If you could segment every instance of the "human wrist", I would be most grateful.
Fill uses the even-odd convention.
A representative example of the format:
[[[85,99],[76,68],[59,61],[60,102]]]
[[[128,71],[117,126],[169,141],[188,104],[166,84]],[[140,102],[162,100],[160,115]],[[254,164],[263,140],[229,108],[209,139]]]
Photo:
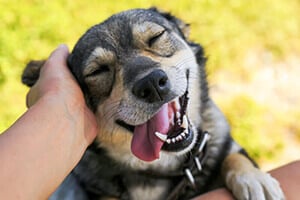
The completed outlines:
[[[87,139],[85,129],[86,124],[85,121],[83,111],[80,111],[81,108],[70,109],[68,102],[63,99],[60,95],[52,94],[49,93],[40,98],[29,110],[31,116],[40,116],[40,120],[43,124],[39,125],[45,130],[41,130],[47,135],[45,136],[50,144],[57,147],[60,155],[65,162],[74,167],[77,163],[90,143],[90,139]]]
[[[40,98],[37,106],[39,106],[43,109],[51,110],[52,114],[57,115],[55,119],[60,118],[60,123],[64,123],[68,130],[79,137],[86,147],[93,141],[96,136],[98,129],[95,116],[92,112],[87,106],[82,96],[78,96],[68,97],[61,92],[52,91],[47,93],[41,98]]]

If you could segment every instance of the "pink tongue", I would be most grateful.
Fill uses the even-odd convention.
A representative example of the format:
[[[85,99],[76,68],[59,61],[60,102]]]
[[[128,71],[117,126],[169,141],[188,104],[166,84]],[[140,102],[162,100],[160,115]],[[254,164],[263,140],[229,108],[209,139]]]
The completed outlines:
[[[157,114],[152,117],[152,118],[145,123],[137,126],[135,127],[133,137],[131,144],[131,150],[134,155],[140,159],[146,161],[152,161],[158,158],[159,158],[159,154],[164,142],[155,136],[156,131],[166,135],[169,129],[168,109],[168,105],[167,103],[162,106],[162,107]]]

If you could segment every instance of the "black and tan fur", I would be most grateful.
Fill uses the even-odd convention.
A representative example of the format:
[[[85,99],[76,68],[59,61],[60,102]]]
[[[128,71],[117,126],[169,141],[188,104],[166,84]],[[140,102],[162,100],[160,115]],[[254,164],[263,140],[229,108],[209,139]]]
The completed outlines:
[[[206,130],[211,136],[206,148],[206,158],[201,172],[196,178],[197,190],[189,190],[179,195],[178,199],[187,199],[217,187],[225,186],[231,190],[237,199],[266,199],[271,200],[284,199],[283,194],[276,180],[259,170],[248,157],[244,150],[231,139],[229,126],[225,118],[209,96],[208,85],[206,78],[204,52],[200,45],[188,40],[188,26],[180,20],[166,13],[162,13],[153,9],[139,9],[127,11],[114,15],[104,22],[94,26],[85,33],[78,42],[68,58],[68,65],[81,87],[88,105],[95,113],[99,127],[99,133],[96,140],[87,151],[78,165],[50,199],[132,199],[136,200],[165,199],[179,181],[179,177],[169,178],[146,175],[148,171],[166,174],[171,171],[181,170],[182,164],[195,144],[194,139],[183,149],[176,151],[161,151],[159,158],[151,162],[146,162],[139,159],[131,153],[130,146],[133,133],[124,124],[133,127],[148,120],[157,112],[161,105],[181,96],[188,90],[190,97],[187,112],[193,134],[196,139],[199,130]],[[137,83],[156,70],[161,70],[167,77],[168,85],[166,94],[159,94],[159,98],[150,96],[145,97],[136,94],[133,89]],[[42,63],[30,63],[25,70],[22,79],[25,84],[32,86],[38,78],[39,67]],[[121,121],[125,124],[116,123]]]

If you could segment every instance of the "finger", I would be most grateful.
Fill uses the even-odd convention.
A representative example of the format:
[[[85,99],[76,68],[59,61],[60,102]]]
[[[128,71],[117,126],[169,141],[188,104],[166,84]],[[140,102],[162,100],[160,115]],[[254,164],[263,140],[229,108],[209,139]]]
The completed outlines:
[[[62,57],[62,60],[65,60],[67,57],[69,53],[68,46],[64,44],[61,44],[50,54],[49,58],[59,56],[57,57]]]
[[[52,52],[48,59],[42,67],[40,72],[40,76],[37,82],[31,88],[28,93],[26,97],[26,105],[28,108],[30,107],[39,99],[41,90],[45,89],[45,87],[51,87],[49,80],[53,79],[51,80],[64,79],[67,73],[68,77],[70,72],[67,70],[66,60],[69,53],[68,48],[66,45],[60,45],[57,49]],[[43,84],[42,82],[47,82],[47,84]]]
[[[31,88],[30,89],[27,95],[26,96],[26,104],[27,108],[29,108],[37,101],[39,97],[38,92],[37,86],[38,87],[36,84]]]
[[[69,52],[68,47],[64,44],[59,45],[53,52],[52,52],[47,60],[48,62],[52,62],[53,64],[66,63],[66,60],[69,54]]]
[[[40,74],[42,77],[45,73],[49,77],[53,76],[56,77],[65,76],[67,73],[67,75],[70,73],[67,66],[67,62],[66,61],[69,54],[69,51],[67,46],[62,44],[58,48],[53,51],[42,68]]]

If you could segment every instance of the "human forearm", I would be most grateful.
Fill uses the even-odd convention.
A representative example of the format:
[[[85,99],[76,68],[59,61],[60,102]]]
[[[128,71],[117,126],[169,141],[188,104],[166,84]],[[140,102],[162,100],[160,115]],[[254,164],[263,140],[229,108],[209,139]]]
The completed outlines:
[[[66,109],[64,106],[48,98],[40,99],[40,100],[25,113],[13,126],[0,136],[0,172],[0,193],[1,199],[42,199],[51,193],[76,164],[80,158],[88,144],[89,140],[85,138],[84,132],[84,122],[83,117],[77,116],[74,119],[74,113],[62,112],[62,109]]]
[[[294,200],[299,199],[300,190],[299,192],[300,184],[300,161],[296,161],[296,162],[291,163],[273,170],[269,172],[271,175],[278,180],[285,194],[287,200]],[[232,200],[234,199],[229,191],[223,188],[224,189],[219,189],[209,192],[198,197],[192,200],[210,200],[214,199],[223,200]]]

